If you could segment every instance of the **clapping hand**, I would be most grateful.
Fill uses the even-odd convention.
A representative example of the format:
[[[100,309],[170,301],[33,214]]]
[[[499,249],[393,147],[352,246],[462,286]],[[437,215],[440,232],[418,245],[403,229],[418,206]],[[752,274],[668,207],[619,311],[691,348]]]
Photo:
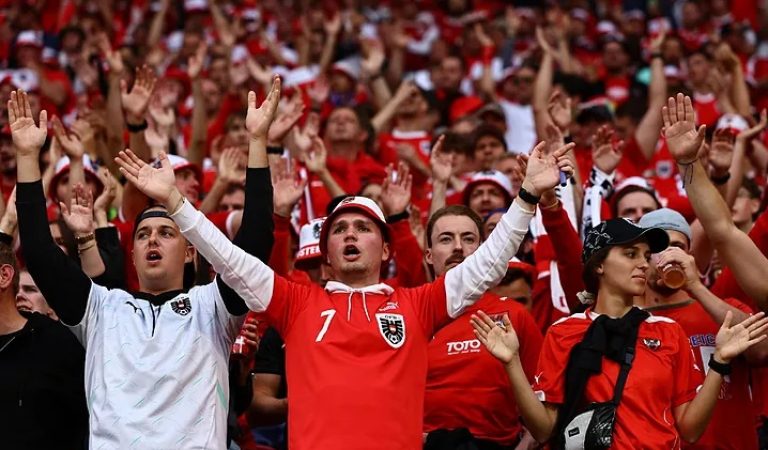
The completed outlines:
[[[81,160],[85,152],[82,142],[78,136],[73,133],[68,133],[57,116],[53,116],[52,121],[53,129],[57,140],[67,156],[72,160]]]
[[[273,78],[273,84],[266,98],[257,109],[255,92],[250,91],[248,95],[248,108],[246,118],[246,126],[251,138],[266,141],[268,136],[270,127],[275,118],[281,94],[281,80],[278,75]]]
[[[294,207],[303,194],[307,181],[308,180],[298,177],[289,167],[282,158],[280,164],[272,167],[273,201],[275,214],[284,217],[289,217]]]
[[[130,92],[128,92],[125,80],[121,80],[120,84],[122,105],[126,111],[131,117],[131,119],[137,122],[143,121],[151,97],[157,80],[157,77],[154,72],[150,67],[146,65],[137,70],[135,80]]]
[[[610,125],[604,125],[597,129],[596,133],[592,138],[592,152],[594,165],[601,171],[606,174],[610,174],[614,172],[621,161],[625,144],[624,141],[615,142],[613,138],[614,131]]]
[[[453,172],[453,167],[454,155],[451,153],[447,153],[442,151],[445,135],[441,135],[435,143],[430,154],[430,165],[433,181],[447,184],[448,183]]]

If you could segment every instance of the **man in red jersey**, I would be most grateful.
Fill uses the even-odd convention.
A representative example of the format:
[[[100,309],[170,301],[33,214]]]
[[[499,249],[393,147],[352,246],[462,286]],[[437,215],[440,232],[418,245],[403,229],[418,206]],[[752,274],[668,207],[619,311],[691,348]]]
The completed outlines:
[[[689,225],[681,214],[671,209],[663,208],[644,215],[638,223],[642,228],[659,228],[666,231],[670,239],[669,248],[662,253],[664,262],[680,264],[686,272],[687,282],[683,288],[669,288],[662,282],[660,257],[654,255],[649,266],[647,287],[644,297],[635,302],[655,315],[668,317],[679,323],[688,336],[698,366],[707,372],[709,359],[715,349],[715,337],[725,317],[726,312],[731,311],[737,322],[746,319],[753,311],[746,305],[734,299],[722,300],[713,294],[701,283],[693,256],[689,254],[692,234]],[[732,373],[725,378],[710,422],[704,434],[696,443],[685,447],[699,450],[722,449],[757,449],[757,438],[750,413],[755,410],[750,393],[749,364],[763,364],[768,358],[768,343],[764,339],[747,350],[741,358],[737,358],[731,363]]]
[[[515,254],[527,230],[538,195],[559,183],[560,171],[573,172],[567,156],[571,144],[546,155],[541,144],[532,152],[520,194],[486,241],[472,255],[434,282],[417,288],[392,288],[380,282],[380,267],[390,257],[389,234],[383,213],[372,200],[359,197],[349,197],[338,205],[323,224],[320,243],[321,251],[331,269],[331,279],[324,288],[291,283],[235,246],[176,190],[170,164],[164,159],[161,168],[154,168],[129,154],[119,161],[126,177],[148,195],[169,206],[184,235],[195,244],[217,272],[246,300],[253,311],[263,311],[284,339],[286,347],[286,369],[291,407],[288,413],[290,449],[421,449],[424,389],[426,382],[428,342],[437,330],[458,316],[504,276],[509,259]],[[250,93],[248,120],[256,120],[255,94]]]
[[[441,439],[451,438],[450,430],[467,429],[479,445],[494,444],[500,448],[513,448],[520,439],[522,427],[511,387],[504,369],[490,353],[482,351],[482,345],[474,334],[468,317],[479,308],[499,321],[506,315],[513,324],[521,340],[521,359],[529,374],[534,375],[542,340],[541,333],[533,318],[523,305],[512,299],[502,298],[495,294],[485,293],[474,305],[466,309],[461,316],[437,332],[428,347],[429,365],[425,398],[424,430],[428,434],[425,449],[444,448]],[[466,206],[454,205],[439,210],[430,218],[427,227],[425,259],[432,268],[436,277],[442,276],[457,266],[478,249],[484,237],[481,218]]]

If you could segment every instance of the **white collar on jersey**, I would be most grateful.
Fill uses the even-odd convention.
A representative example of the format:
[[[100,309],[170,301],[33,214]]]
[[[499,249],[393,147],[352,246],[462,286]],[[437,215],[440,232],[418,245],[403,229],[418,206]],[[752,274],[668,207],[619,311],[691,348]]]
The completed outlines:
[[[343,283],[336,281],[330,281],[325,285],[325,289],[329,294],[338,293],[348,293],[348,306],[347,317],[348,321],[351,320],[352,296],[356,293],[360,293],[362,297],[363,308],[368,322],[370,322],[370,317],[367,309],[366,294],[375,294],[390,295],[395,291],[392,287],[386,284],[382,283],[367,286],[360,288],[353,288]]]

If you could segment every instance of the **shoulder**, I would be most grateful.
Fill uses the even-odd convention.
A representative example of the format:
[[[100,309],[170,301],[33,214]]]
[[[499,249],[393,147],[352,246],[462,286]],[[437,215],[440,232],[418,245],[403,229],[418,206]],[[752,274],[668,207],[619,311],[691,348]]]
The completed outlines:
[[[679,323],[668,317],[654,315],[650,315],[644,322],[642,327],[650,331],[660,334],[664,334],[670,336],[682,336],[687,338],[687,334]]]
[[[592,320],[588,317],[586,313],[575,313],[571,315],[560,319],[552,324],[547,331],[546,337],[550,339],[554,338],[563,339],[578,337],[583,335],[592,323]]]

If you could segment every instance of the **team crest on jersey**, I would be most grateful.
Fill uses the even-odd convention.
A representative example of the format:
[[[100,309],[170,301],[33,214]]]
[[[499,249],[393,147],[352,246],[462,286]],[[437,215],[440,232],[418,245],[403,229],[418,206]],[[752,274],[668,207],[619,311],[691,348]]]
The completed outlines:
[[[404,317],[399,314],[376,314],[377,323],[380,332],[385,341],[392,347],[396,349],[401,347],[405,340],[406,334]]]
[[[192,308],[191,303],[188,297],[182,297],[181,299],[175,300],[171,302],[171,309],[176,313],[182,316],[186,316],[190,313]]]
[[[643,344],[651,350],[655,351],[659,348],[661,343],[659,339],[652,339],[644,338],[643,340]]]

